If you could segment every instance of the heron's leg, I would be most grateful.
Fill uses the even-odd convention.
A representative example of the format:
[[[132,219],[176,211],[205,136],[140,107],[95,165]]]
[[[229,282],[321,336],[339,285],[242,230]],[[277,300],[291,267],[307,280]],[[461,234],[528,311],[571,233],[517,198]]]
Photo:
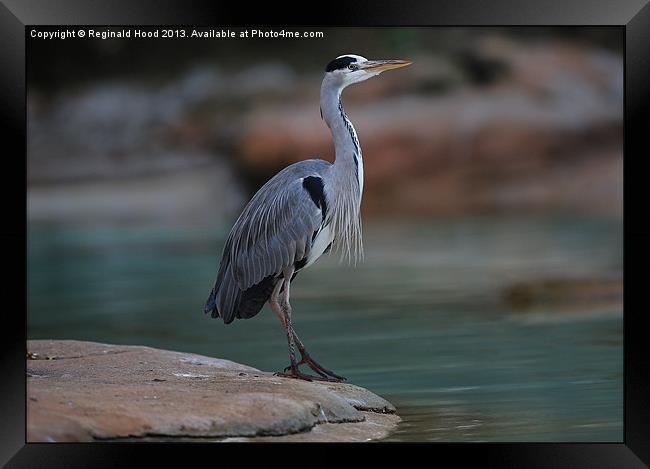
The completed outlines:
[[[294,342],[298,349],[301,355],[301,359],[298,365],[305,363],[314,371],[326,380],[335,381],[342,381],[347,379],[327,369],[311,358],[300,339],[298,337],[291,322],[291,306],[289,302],[290,291],[287,285],[286,284],[281,300],[281,308],[285,313],[285,326],[287,330],[287,333],[292,335]],[[285,278],[291,278],[291,276],[285,276]]]
[[[280,280],[276,285],[269,300],[270,307],[274,312],[287,332],[288,338],[291,333],[295,345],[300,353],[302,359],[294,365],[298,367],[303,364],[307,364],[314,371],[319,374],[321,378],[301,374],[303,379],[322,379],[330,381],[341,381],[346,379],[330,371],[323,367],[311,358],[290,321],[291,307],[288,301],[288,294],[284,291],[281,299],[280,291],[284,284],[284,280]],[[293,376],[284,374],[294,369],[292,365],[285,368],[284,373],[279,373],[282,376]],[[287,310],[289,314],[289,321],[287,321],[286,314]]]
[[[279,293],[284,281],[285,280],[281,279],[277,283],[273,291],[269,300],[270,307],[277,316],[286,331],[286,325],[283,312],[280,305],[279,300]]]
[[[293,272],[293,268],[288,272],[284,271],[284,276],[283,285],[284,289],[282,293],[282,298],[283,300],[281,304],[285,328],[286,329],[289,348],[289,352],[292,372],[296,372],[298,368],[295,349],[296,347],[296,343],[291,322],[291,308],[288,302],[290,291],[290,279]]]
[[[290,366],[286,368],[284,373],[275,373],[278,375],[302,379],[310,381],[317,378],[300,372],[298,368],[304,361],[297,362],[295,351],[296,345],[301,349],[305,349],[297,337],[291,323],[291,307],[288,302],[289,294],[289,285],[291,277],[293,274],[293,268],[284,272],[284,279],[278,282],[273,292],[269,301],[271,307],[278,317],[286,330],[289,347]],[[282,293],[282,303],[278,299],[283,285],[285,290]],[[286,372],[290,369],[291,371],[288,375]]]
[[[280,304],[278,296],[279,290],[282,284],[282,280],[276,289],[272,295],[269,301],[271,308],[278,317],[286,331],[287,329],[284,312]],[[294,341],[301,355],[301,360],[297,364],[297,366],[307,363],[306,357],[309,357],[303,344],[292,326],[291,332],[293,335]],[[321,372],[315,370],[322,378],[327,378],[327,376]],[[292,366],[289,366],[284,369],[285,373],[290,370]]]

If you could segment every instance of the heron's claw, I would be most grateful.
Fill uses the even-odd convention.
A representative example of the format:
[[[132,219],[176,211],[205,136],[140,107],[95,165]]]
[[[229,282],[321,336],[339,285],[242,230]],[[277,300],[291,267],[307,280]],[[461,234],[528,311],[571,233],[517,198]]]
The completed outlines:
[[[307,381],[315,381],[336,382],[340,382],[341,380],[336,378],[317,376],[310,375],[303,373],[299,371],[291,372],[278,372],[274,373],[274,376],[290,378],[299,379]]]
[[[296,368],[306,363],[304,358],[303,358],[298,362],[295,364]],[[286,373],[290,371],[292,369],[292,365],[287,365],[289,366],[285,367],[283,371]]]
[[[341,376],[323,367],[319,363],[312,359],[309,355],[305,353],[302,358],[301,363],[306,363],[310,368],[328,381],[334,382],[338,382],[345,381],[347,378]]]
[[[293,377],[303,379],[310,381],[314,380],[332,382],[341,382],[346,380],[347,378],[338,375],[331,371],[326,369],[305,354],[300,361],[296,363],[295,368],[291,365],[285,367],[282,373],[275,373],[275,376]],[[302,373],[298,370],[298,366],[302,365],[306,364],[320,376],[314,376]]]
[[[305,374],[298,371],[293,371],[289,372],[278,372],[274,373],[274,376],[284,377],[288,378],[301,379],[307,381],[311,381],[320,379],[317,377]]]

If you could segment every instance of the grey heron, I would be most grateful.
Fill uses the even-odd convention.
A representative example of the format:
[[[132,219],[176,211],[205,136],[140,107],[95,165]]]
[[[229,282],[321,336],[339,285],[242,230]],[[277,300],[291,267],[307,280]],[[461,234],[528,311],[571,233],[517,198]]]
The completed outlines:
[[[289,349],[290,365],[279,375],[309,380],[340,381],[346,379],[323,367],[309,355],[293,327],[290,301],[290,285],[298,272],[310,266],[333,246],[350,259],[362,256],[360,206],[363,189],[363,164],[361,148],[354,128],[342,106],[341,93],[348,86],[378,75],[384,71],[410,65],[410,60],[369,60],[359,55],[347,54],[338,57],[327,65],[320,92],[320,112],[333,137],[335,152],[335,163],[317,159],[300,161],[283,169],[262,186],[246,206],[234,225],[225,243],[215,284],[204,307],[204,312],[229,324],[236,318],[247,319],[257,315],[267,301],[286,331]],[[298,367],[307,364],[318,376],[302,373]],[[299,361],[296,355],[296,347],[301,356]]]

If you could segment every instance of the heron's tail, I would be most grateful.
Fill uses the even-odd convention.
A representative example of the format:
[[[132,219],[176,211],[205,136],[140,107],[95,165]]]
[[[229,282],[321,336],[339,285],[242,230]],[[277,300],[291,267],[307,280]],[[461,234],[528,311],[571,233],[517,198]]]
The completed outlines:
[[[207,300],[204,307],[204,313],[206,314],[210,313],[212,318],[219,317],[218,310],[216,304],[216,287],[213,287]]]
[[[221,317],[226,324],[231,323],[235,318],[246,319],[252,318],[260,312],[264,305],[269,299],[278,279],[272,275],[268,276],[258,283],[250,287],[244,291],[240,290],[229,268],[227,267],[220,271],[216,282],[204,306],[204,314],[210,313],[212,318]]]
[[[210,313],[212,318],[221,317],[226,324],[231,323],[234,319],[238,309],[242,293],[237,284],[232,274],[229,260],[225,256],[221,263],[215,284],[204,306],[204,314]]]

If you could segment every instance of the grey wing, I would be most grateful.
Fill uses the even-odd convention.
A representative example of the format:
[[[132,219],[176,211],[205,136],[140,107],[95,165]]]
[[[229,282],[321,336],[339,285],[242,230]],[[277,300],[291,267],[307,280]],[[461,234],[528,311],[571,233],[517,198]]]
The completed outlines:
[[[204,309],[206,313],[211,312],[213,317],[221,316],[226,323],[230,323],[235,317],[251,317],[260,310],[274,284],[268,280],[280,275],[284,269],[305,258],[310,252],[314,236],[321,228],[326,209],[321,177],[322,171],[329,163],[317,160],[307,160],[282,171],[269,181],[255,194],[234,225],[225,245],[216,282]],[[321,190],[321,203],[305,186],[305,181],[319,183]]]
[[[256,284],[270,275],[278,275],[286,268],[307,256],[310,250],[313,236],[320,229],[323,218],[321,210],[314,202],[303,185],[303,177],[275,185],[274,189],[260,191],[251,201],[233,227],[230,260],[233,275],[238,287],[243,291]]]

